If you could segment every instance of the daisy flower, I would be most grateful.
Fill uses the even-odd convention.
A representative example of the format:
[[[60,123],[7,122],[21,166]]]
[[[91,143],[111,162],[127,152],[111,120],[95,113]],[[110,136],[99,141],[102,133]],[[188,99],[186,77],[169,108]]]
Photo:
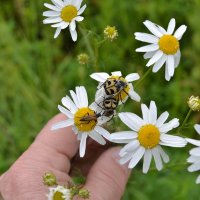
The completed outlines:
[[[165,71],[165,79],[168,81],[173,77],[175,69],[176,68],[178,67],[180,61],[181,55],[180,49],[180,45],[179,41],[180,41],[187,28],[185,25],[181,25],[174,33],[175,27],[175,23],[176,23],[174,18],[172,18],[169,23],[168,26],[167,30],[166,30],[160,26],[151,22],[147,20],[143,23],[152,34],[143,33],[137,32],[135,34],[135,39],[136,39],[143,42],[149,43],[151,44],[136,49],[136,52],[146,52],[143,57],[146,59],[150,59],[146,65],[148,67],[152,65],[153,65],[153,72],[156,73],[166,62]]]
[[[101,127],[101,126],[105,121],[104,122],[104,117],[96,117],[96,111],[97,105],[94,104],[94,103],[89,106],[88,105],[88,98],[87,93],[85,89],[85,87],[81,86],[80,87],[76,87],[76,94],[75,92],[71,90],[70,92],[72,99],[68,96],[62,98],[62,103],[66,108],[60,105],[58,105],[58,109],[69,118],[65,120],[57,123],[52,126],[52,130],[56,130],[62,128],[69,127],[67,126],[72,126],[72,130],[74,131],[77,136],[77,139],[80,140],[80,147],[79,149],[80,157],[83,157],[85,155],[86,145],[86,141],[89,135],[89,137],[90,137],[97,142],[102,145],[106,145],[106,142],[103,137],[104,137],[109,140],[110,134],[108,131]],[[84,118],[90,117],[91,115],[91,119],[86,120],[86,118],[84,121]]]
[[[94,73],[90,75],[90,77],[99,82],[98,91],[97,89],[96,98],[97,100],[99,97],[112,95],[117,97],[116,98],[119,100],[119,104],[124,103],[128,98],[130,95],[130,98],[138,102],[140,101],[140,97],[134,90],[133,86],[131,82],[132,82],[139,79],[140,78],[139,74],[135,73],[130,74],[125,77],[126,78],[122,77],[122,73],[119,71],[115,71],[117,72],[112,72],[111,75],[108,74],[104,72],[100,73]],[[117,86],[118,88],[118,86],[122,88],[118,91]],[[117,80],[117,84],[116,82]],[[121,83],[121,87],[120,85]]]
[[[76,41],[77,39],[76,22],[78,22],[83,21],[84,17],[80,16],[84,11],[86,7],[86,5],[85,4],[82,8],[81,6],[82,0],[51,0],[53,4],[54,5],[46,3],[45,2],[44,6],[51,10],[43,12],[43,16],[48,17],[42,22],[45,24],[54,24],[50,26],[57,29],[56,30],[54,37],[55,38],[57,38],[61,31],[61,30],[65,29],[69,26],[70,33],[73,41]]]
[[[157,108],[155,102],[151,101],[149,109],[144,103],[141,106],[143,117],[143,119],[135,114],[127,112],[121,113],[119,115],[121,121],[129,127],[132,131],[123,131],[111,134],[111,141],[117,143],[128,143],[120,150],[120,163],[124,164],[130,161],[128,167],[130,168],[134,168],[143,156],[144,157],[143,168],[143,173],[147,173],[150,167],[152,156],[154,159],[157,170],[161,170],[163,166],[163,162],[169,162],[169,158],[160,145],[174,147],[183,147],[187,144],[186,140],[180,137],[167,134],[167,132],[179,126],[179,121],[176,117],[167,123],[165,123],[169,115],[168,111],[163,113],[157,119]]]
[[[49,200],[71,200],[71,198],[70,189],[68,189],[63,186],[57,185],[59,186],[49,188],[49,194],[47,195],[48,199]]]
[[[188,171],[190,172],[199,171],[200,169],[200,140],[190,139],[189,138],[185,140],[189,141],[188,142],[192,144],[198,146],[189,151],[190,156],[187,160],[188,163],[191,163],[191,166],[188,167]],[[198,134],[200,134],[200,125],[196,124],[194,127]],[[196,180],[196,183],[199,184],[200,182],[200,175],[199,175]]]

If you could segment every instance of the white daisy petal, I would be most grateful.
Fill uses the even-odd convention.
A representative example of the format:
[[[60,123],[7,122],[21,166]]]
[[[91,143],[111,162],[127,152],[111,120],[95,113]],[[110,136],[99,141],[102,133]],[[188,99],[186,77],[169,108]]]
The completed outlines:
[[[181,54],[180,50],[178,50],[178,52],[174,55],[174,59],[175,65],[174,63],[175,68],[177,68],[180,62]]]
[[[167,31],[162,27],[158,25],[155,26],[159,29],[158,30],[163,34],[161,35],[166,35],[167,33]]]
[[[161,140],[160,144],[167,146],[178,147],[182,147],[186,146],[187,142],[186,140],[178,136],[176,136],[165,134],[161,134],[160,139]]]
[[[52,2],[53,3],[58,7],[62,9],[64,6],[63,2],[60,0],[51,0]]]
[[[72,31],[70,28],[70,33],[73,41],[75,42],[77,39],[77,34],[76,30]]]
[[[119,154],[121,157],[125,154],[124,153],[128,152],[132,152],[136,150],[138,148],[140,144],[138,140],[134,140],[124,146],[120,151]]]
[[[158,43],[159,38],[153,35],[145,33],[136,32],[135,35],[136,38],[134,39],[138,39],[137,40],[149,43]]]
[[[60,12],[54,11],[45,11],[44,13],[43,11],[43,16],[50,17],[56,17],[60,16]]]
[[[78,95],[80,94],[76,94],[73,90],[70,90],[70,93],[73,100],[75,104],[78,108],[81,108],[82,107],[79,103],[77,95]]]
[[[69,111],[63,107],[59,105],[58,104],[58,108],[60,111],[61,112],[67,116],[69,118],[73,118],[73,114]]]
[[[112,77],[113,76],[117,76],[121,77],[122,75],[121,71],[114,71],[116,72],[111,72]]]
[[[181,25],[176,31],[174,34],[174,35],[179,41],[181,39],[187,28],[187,26],[183,25]]]
[[[147,149],[145,152],[144,156],[143,167],[143,173],[147,173],[150,167],[151,159],[152,159],[152,155],[151,150]]]
[[[199,175],[196,180],[196,184],[199,184],[200,182],[200,175]]]
[[[173,34],[175,27],[176,23],[174,18],[172,18],[169,23],[167,30],[167,33],[171,35]]]
[[[159,49],[159,45],[157,44],[149,44],[151,45],[147,45],[136,49],[136,52],[149,52],[154,51]]]
[[[200,147],[197,147],[192,149],[188,152],[192,155],[195,156],[199,156],[200,154]]]
[[[86,142],[88,134],[85,132],[83,133],[82,134],[82,138],[81,136],[79,151],[80,157],[84,157],[86,149]]]
[[[191,138],[186,138],[186,141],[192,144],[200,147],[200,140],[190,139]]]
[[[44,25],[45,24],[58,23],[62,21],[63,20],[59,17],[52,17],[48,18],[45,18],[47,19],[43,20]]]
[[[175,65],[174,60],[174,56],[172,55],[168,55],[167,58],[167,62],[166,62],[168,69],[169,76],[172,77],[174,75]]]
[[[132,157],[132,153],[128,153],[126,154],[120,159],[119,163],[122,165],[128,162]]]
[[[60,27],[58,28],[60,28],[67,23],[62,21],[61,22],[51,25],[51,27],[56,28]]]
[[[159,172],[162,168],[163,167],[162,162],[159,151],[158,151],[157,147],[156,147],[152,149],[152,153],[154,158],[156,167]]]
[[[44,6],[50,9],[51,10],[59,12],[61,11],[61,8],[59,8],[53,5],[48,3],[44,3]]]
[[[143,156],[145,152],[145,148],[141,146],[142,147],[139,147],[135,153],[134,153],[130,162],[128,166],[128,168],[134,168]]]
[[[90,137],[97,142],[102,145],[105,145],[106,143],[106,142],[102,136],[98,133],[94,131],[91,131],[89,134]]]
[[[134,139],[138,137],[136,136],[138,136],[136,132],[130,131],[120,131],[122,132],[117,132],[110,135],[111,141],[114,140],[119,140],[130,139]]]
[[[168,81],[170,81],[171,77],[170,78],[167,65],[166,63],[165,72],[165,79]]]
[[[82,107],[88,107],[88,98],[87,93],[85,87],[81,86],[80,85],[79,91],[80,89],[80,97],[79,101],[81,101]]]
[[[188,167],[188,171],[191,172],[197,171],[200,170],[200,161],[196,163],[195,163]]]
[[[57,38],[59,35],[61,31],[61,28],[57,28],[55,34],[54,33],[54,38]]]
[[[94,73],[90,75],[91,78],[99,82],[103,82],[102,83],[104,82],[110,77],[109,74],[103,72],[101,73]]]
[[[84,17],[80,16],[77,16],[74,20],[78,22],[80,22],[84,20]]]
[[[131,139],[112,139],[113,144],[114,143],[121,144],[126,144],[131,142],[133,140]]]
[[[169,157],[164,151],[160,145],[158,145],[157,148],[163,161],[166,163],[170,162],[169,161]]]
[[[169,116],[169,114],[166,110],[166,112],[162,113],[158,119],[157,120],[156,125],[158,128],[162,126]]]
[[[62,24],[61,29],[64,29],[68,27],[69,25],[69,23],[66,23],[66,22]]]
[[[56,130],[62,128],[64,128],[70,126],[74,124],[74,120],[72,119],[68,119],[64,121],[62,121],[57,123],[52,126],[51,130]]]
[[[128,113],[124,112],[123,113],[119,113],[119,115],[118,115],[122,122],[125,124],[131,129],[135,131],[138,131],[143,124],[144,124],[143,120],[136,115],[132,113]]]
[[[148,62],[148,63],[145,65],[149,67],[150,66],[155,63],[163,56],[163,52],[160,50],[158,50]]]
[[[188,163],[192,163],[200,161],[200,155],[198,156],[190,156],[187,160]]]
[[[167,59],[167,57],[164,53],[161,58],[154,64],[152,72],[153,71],[155,73],[159,71],[162,66],[163,66]]]
[[[96,131],[101,135],[108,140],[112,139],[111,138],[111,136],[109,132],[105,129],[99,126],[95,126],[94,130]]]
[[[83,0],[74,0],[74,4],[77,8],[79,10]]]
[[[148,107],[144,104],[141,104],[141,108],[144,121],[148,124],[149,122],[149,111]]]
[[[154,51],[146,52],[143,57],[145,58],[143,59],[147,59],[152,58],[157,51],[158,50]]]
[[[84,12],[87,6],[85,5],[81,7],[77,14],[80,15]]]
[[[69,110],[72,112],[73,115],[77,110],[78,108],[77,107],[71,99],[67,96],[63,98],[62,97],[62,101],[61,99],[63,105]]]
[[[198,134],[200,134],[200,125],[197,124],[194,126],[196,131],[197,131]]]
[[[129,84],[130,90],[129,91],[129,95],[131,99],[137,102],[140,102],[141,98],[138,93],[135,92],[133,88],[132,84]],[[128,97],[128,96],[127,95],[127,97]],[[125,100],[124,101],[125,103]]]
[[[138,80],[140,77],[138,73],[132,73],[128,75],[125,77],[126,82],[127,81],[128,82],[132,82]]]
[[[70,27],[71,31],[75,31],[76,27],[76,23],[74,19],[72,22],[71,20]]]
[[[179,119],[175,118],[173,119],[167,123],[163,124],[159,129],[161,133],[165,133],[173,129],[174,128],[178,127],[179,125]]]
[[[157,109],[156,105],[154,101],[151,101],[149,111],[149,120],[148,120],[150,124],[151,124],[155,125],[157,120]]]
[[[158,27],[155,27],[157,26],[153,23],[147,20],[144,22],[143,22],[146,27],[148,28],[148,30],[156,36],[160,38],[163,34],[161,33]]]

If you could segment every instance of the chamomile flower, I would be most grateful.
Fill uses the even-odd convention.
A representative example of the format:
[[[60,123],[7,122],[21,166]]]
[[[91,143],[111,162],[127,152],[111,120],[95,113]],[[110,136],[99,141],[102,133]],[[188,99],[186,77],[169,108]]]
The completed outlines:
[[[94,73],[89,76],[99,82],[98,89],[96,95],[96,99],[100,98],[99,97],[112,95],[116,97],[119,101],[119,104],[124,103],[128,98],[130,95],[130,98],[138,102],[140,101],[140,97],[134,90],[133,86],[131,82],[132,82],[139,79],[140,77],[137,73],[133,73],[128,75],[124,78],[123,76],[122,78],[122,73],[119,71],[115,71],[117,72],[112,72],[111,75],[108,74],[104,72],[100,73]]]
[[[46,3],[45,2],[44,6],[51,10],[43,12],[43,16],[48,17],[42,22],[45,24],[52,24],[51,26],[54,28],[56,28],[56,32],[55,33],[54,38],[57,38],[61,31],[62,30],[67,28],[68,27],[69,27],[70,33],[73,41],[76,41],[77,39],[76,22],[79,22],[83,20],[84,18],[81,16],[80,16],[84,11],[86,7],[86,5],[85,4],[82,8],[81,6],[82,0],[51,0],[53,4],[54,5]]]
[[[141,106],[143,117],[143,119],[135,114],[127,112],[121,113],[119,115],[121,121],[129,127],[132,131],[123,131],[111,134],[111,141],[117,143],[128,143],[120,150],[120,158],[121,156],[120,163],[123,164],[129,162],[128,168],[134,168],[140,160],[144,157],[143,168],[143,173],[147,173],[150,167],[152,156],[154,159],[157,170],[161,170],[163,166],[163,162],[169,162],[169,157],[164,151],[161,146],[179,147],[183,147],[187,144],[186,140],[180,137],[166,134],[171,130],[179,126],[179,121],[176,117],[167,123],[165,123],[169,115],[168,111],[163,113],[157,119],[157,108],[155,102],[151,101],[149,109],[144,103]]]
[[[188,171],[190,172],[199,171],[200,169],[200,140],[190,139],[189,138],[185,140],[189,141],[188,142],[196,146],[198,146],[189,151],[190,156],[187,160],[188,163],[191,163],[191,166],[188,167]],[[196,124],[194,127],[198,134],[200,135],[200,125]],[[199,184],[200,182],[200,175],[199,175],[196,180],[196,183]]]
[[[88,105],[88,98],[87,93],[85,89],[85,87],[81,86],[80,87],[76,87],[76,94],[75,92],[71,90],[70,92],[72,99],[68,96],[62,98],[62,103],[66,108],[62,106],[58,105],[58,109],[69,118],[65,120],[53,125],[52,130],[54,130],[70,126],[72,126],[72,130],[74,131],[77,136],[77,139],[80,140],[80,147],[79,149],[80,157],[83,157],[85,155],[86,145],[86,141],[88,137],[90,137],[97,142],[102,145],[106,145],[106,142],[103,137],[104,137],[109,140],[110,136],[109,132],[100,126],[105,122],[104,116],[98,117],[96,111],[97,105],[93,103],[89,106]]]
[[[49,194],[47,195],[48,199],[49,200],[71,200],[71,198],[70,189],[68,189],[63,186],[57,185],[59,186],[54,187],[50,187],[49,190]]]
[[[146,65],[148,67],[152,65],[153,65],[153,72],[156,73],[166,62],[165,71],[165,78],[168,82],[174,74],[175,68],[177,68],[179,64],[181,56],[180,47],[180,41],[187,28],[185,25],[182,25],[174,32],[176,21],[175,23],[175,19],[172,18],[169,23],[168,26],[167,30],[166,30],[160,26],[151,22],[147,20],[144,23],[144,24],[152,34],[143,33],[137,32],[135,34],[135,39],[136,39],[143,42],[150,43],[149,45],[141,47],[137,49],[136,48],[136,52],[146,52],[143,57],[146,59],[150,59]]]

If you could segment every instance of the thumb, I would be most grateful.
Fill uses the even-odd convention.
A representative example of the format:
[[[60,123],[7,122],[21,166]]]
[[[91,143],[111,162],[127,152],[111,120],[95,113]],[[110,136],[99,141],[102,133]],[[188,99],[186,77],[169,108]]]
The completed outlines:
[[[130,171],[126,165],[123,166],[119,164],[118,159],[119,161],[119,156],[118,156],[120,148],[118,147],[113,147],[103,153],[91,169],[89,175],[88,173],[87,181],[85,187],[86,188],[90,191],[91,195],[90,196],[92,200],[120,200],[124,192],[124,190],[130,174]]]

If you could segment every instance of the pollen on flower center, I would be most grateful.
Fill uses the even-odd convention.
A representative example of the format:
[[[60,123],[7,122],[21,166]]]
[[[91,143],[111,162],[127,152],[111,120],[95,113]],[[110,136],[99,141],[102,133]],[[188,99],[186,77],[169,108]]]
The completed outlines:
[[[157,127],[151,124],[147,124],[147,125],[142,126],[139,131],[138,135],[138,139],[141,145],[145,147],[146,148],[150,149],[153,148],[159,144],[160,138],[160,133]]]
[[[63,198],[63,194],[61,192],[57,191],[56,191],[53,196],[53,200],[65,200],[65,198]]]
[[[123,101],[128,95],[129,93],[130,87],[128,83],[125,79],[125,78],[117,76],[111,76],[110,79],[114,79],[118,81],[122,81],[120,82],[122,83],[126,86],[124,88],[122,84],[122,87],[120,87],[124,89],[121,89],[119,93],[117,93],[116,97],[119,101]]]
[[[72,5],[67,5],[69,6],[66,6],[62,9],[61,14],[61,18],[66,22],[70,23],[77,15],[78,11],[76,7]]]
[[[93,130],[97,123],[97,119],[95,117],[96,114],[95,111],[91,110],[91,109],[87,107],[85,108],[80,108],[75,114],[74,119],[74,123],[80,132],[81,131],[87,132]]]
[[[159,40],[159,46],[160,50],[164,52],[166,54],[172,54],[172,55],[176,53],[178,51],[180,44],[179,46],[179,41],[174,36],[170,35],[163,35]]]

